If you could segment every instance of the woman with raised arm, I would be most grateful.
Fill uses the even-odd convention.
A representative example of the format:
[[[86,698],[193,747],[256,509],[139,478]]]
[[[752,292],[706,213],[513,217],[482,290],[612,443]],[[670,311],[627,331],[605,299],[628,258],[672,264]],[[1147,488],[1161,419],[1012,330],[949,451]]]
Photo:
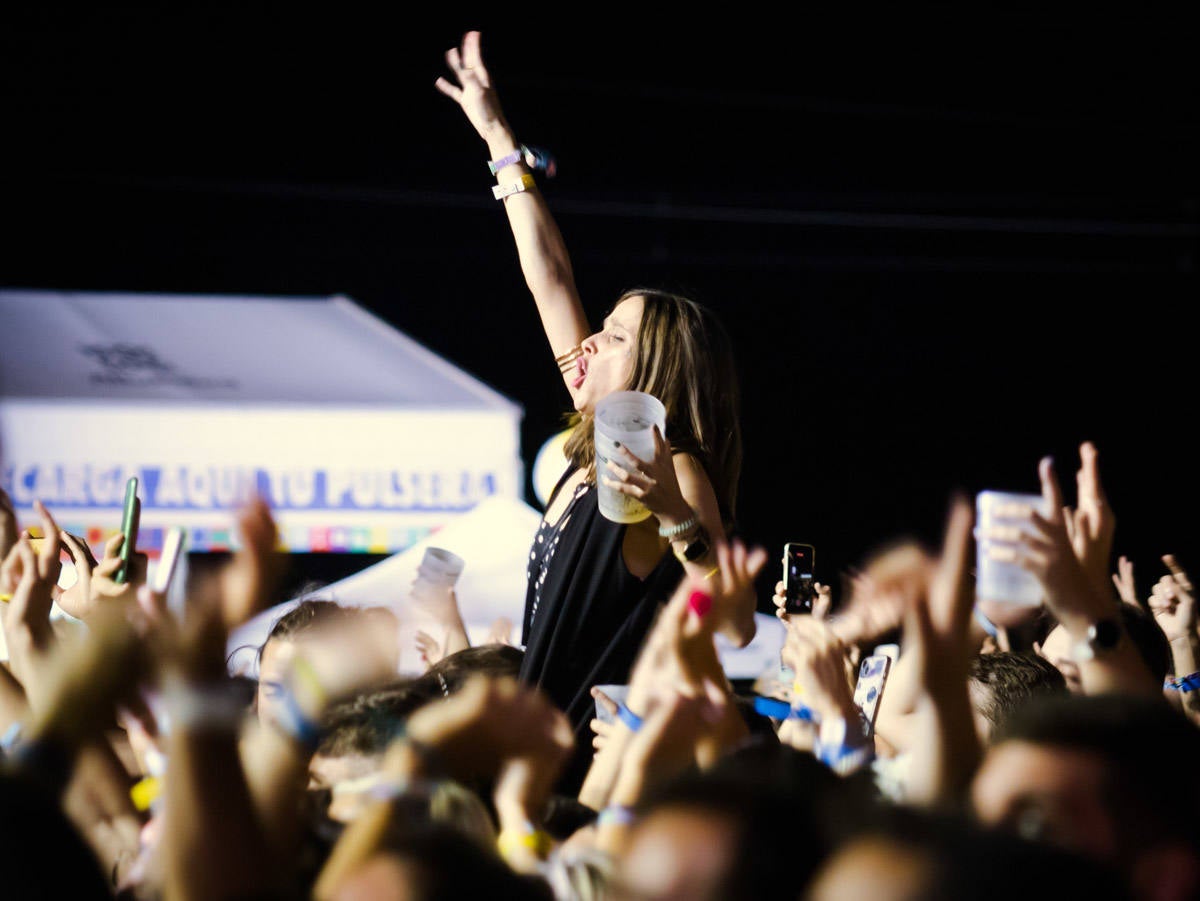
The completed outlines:
[[[732,522],[741,458],[737,384],[729,338],[711,312],[687,299],[659,291],[638,289],[624,292],[595,334],[589,328],[563,240],[528,166],[540,160],[518,142],[505,118],[481,54],[479,32],[471,32],[445,55],[454,80],[439,77],[435,87],[458,103],[485,143],[516,244],[523,273],[574,407],[574,427],[566,446],[569,465],[551,497],[531,551],[523,633],[526,649],[521,678],[542,688],[569,715],[581,749],[590,750],[591,686],[625,682],[648,626],[683,574],[702,580],[715,569],[714,547]],[[657,397],[666,408],[666,436],[655,433],[655,457],[641,460],[622,448],[624,468],[612,463],[597,473],[592,419],[598,403],[612,391],[637,390]],[[742,647],[754,636],[754,597],[748,592],[715,611],[719,630]],[[643,503],[652,516],[626,526],[603,518],[598,508],[596,480]]]

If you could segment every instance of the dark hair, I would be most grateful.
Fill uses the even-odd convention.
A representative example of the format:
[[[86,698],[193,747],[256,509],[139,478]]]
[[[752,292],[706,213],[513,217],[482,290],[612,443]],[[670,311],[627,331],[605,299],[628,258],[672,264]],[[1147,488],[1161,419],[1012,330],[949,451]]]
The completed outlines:
[[[1119,607],[1123,626],[1152,675],[1156,685],[1161,685],[1172,668],[1172,654],[1169,641],[1162,629],[1155,620],[1152,614],[1142,608],[1126,603],[1119,603]]]
[[[274,622],[266,639],[258,650],[258,660],[261,664],[262,654],[268,642],[274,640],[293,641],[314,629],[354,617],[375,618],[381,620],[380,627],[396,628],[398,624],[395,614],[385,607],[377,606],[366,607],[343,606],[333,601],[312,599],[304,599]]]
[[[444,826],[430,825],[409,832],[389,844],[387,853],[409,865],[414,884],[410,885],[411,897],[423,901],[438,901],[468,898],[486,898],[498,901],[553,900],[553,894],[548,884],[539,878],[519,875],[511,869],[495,853],[490,853],[456,829]]]
[[[734,845],[729,872],[724,874],[713,896],[728,899],[796,899],[832,848],[837,829],[834,819],[837,810],[854,808],[842,780],[811,756],[780,745],[755,744],[735,751],[704,772],[691,771],[651,793],[642,807],[648,818],[656,811],[681,808],[721,818],[729,824]]]
[[[404,679],[369,691],[333,705],[325,713],[322,723],[322,739],[316,753],[326,757],[337,757],[355,754],[369,756],[382,754],[401,728],[405,719],[414,711],[435,697],[427,688],[410,679]]]
[[[317,626],[332,622],[344,614],[347,609],[332,601],[305,599],[290,610],[280,616],[273,624],[263,644],[259,649],[258,655],[261,663],[262,651],[271,640],[292,640]]]
[[[1038,655],[1027,653],[999,652],[979,655],[972,660],[969,675],[970,681],[982,689],[983,697],[975,705],[994,729],[1000,727],[1015,710],[1032,699],[1043,695],[1066,694],[1067,688],[1063,675],[1053,664]]]
[[[433,665],[413,684],[424,692],[431,693],[433,697],[447,696],[459,690],[471,676],[480,674],[494,678],[517,677],[524,654],[521,649],[510,645],[494,643],[467,648],[446,656]]]
[[[1108,866],[1057,847],[1025,840],[999,831],[985,829],[957,813],[933,812],[892,805],[878,807],[876,814],[861,825],[854,841],[880,842],[921,862],[920,884],[907,896],[917,901],[943,901],[947,899],[968,899],[1006,901],[1018,896],[1027,899],[1055,899],[1070,897],[1118,901],[1129,898],[1123,879]]]
[[[1200,773],[1194,763],[1200,759],[1200,733],[1188,720],[1169,707],[1165,700],[1115,694],[1095,696],[1066,695],[1039,698],[1013,713],[997,736],[997,741],[1020,741],[1087,753],[1103,762],[1107,774],[1103,801],[1112,812],[1124,846],[1135,850],[1161,838],[1183,838],[1196,847],[1200,836],[1196,813],[1200,808]]]
[[[666,436],[675,451],[690,453],[698,460],[710,480],[724,521],[733,524],[742,458],[738,382],[730,338],[713,312],[691,300],[665,291],[637,288],[624,292],[616,304],[633,297],[642,297],[644,305],[636,343],[636,355],[628,389],[648,393],[661,400],[666,410]],[[591,467],[596,459],[591,415],[572,416],[573,430],[565,446],[565,453],[577,467]]]

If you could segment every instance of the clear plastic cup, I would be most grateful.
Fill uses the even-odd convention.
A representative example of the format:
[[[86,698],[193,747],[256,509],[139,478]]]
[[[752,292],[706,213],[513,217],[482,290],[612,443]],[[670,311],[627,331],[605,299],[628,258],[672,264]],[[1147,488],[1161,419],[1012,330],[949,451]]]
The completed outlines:
[[[428,547],[417,570],[417,586],[446,591],[454,587],[465,566],[465,560],[452,552],[439,547]]]
[[[1042,495],[985,491],[977,495],[976,505],[977,521],[976,587],[975,592],[977,600],[1024,606],[1037,606],[1042,603],[1044,591],[1036,576],[1015,563],[993,559],[990,552],[994,546],[1008,544],[989,537],[989,531],[995,526],[1016,526],[1020,529],[1027,520],[1022,514],[1030,506],[1044,516],[1049,515]]]
[[[643,392],[621,391],[606,396],[596,406],[594,421],[598,501],[600,513],[610,521],[629,524],[639,522],[650,516],[650,512],[640,501],[605,485],[602,478],[607,473],[607,463],[611,460],[626,469],[623,458],[616,454],[617,447],[622,446],[642,460],[652,460],[655,450],[653,428],[656,424],[665,438],[665,408],[657,398]]]

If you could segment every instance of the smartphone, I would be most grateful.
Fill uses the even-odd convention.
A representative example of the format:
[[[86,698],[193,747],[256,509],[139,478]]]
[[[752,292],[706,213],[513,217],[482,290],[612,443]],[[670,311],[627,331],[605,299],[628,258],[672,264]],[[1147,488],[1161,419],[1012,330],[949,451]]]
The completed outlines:
[[[127,581],[130,562],[135,551],[140,517],[140,502],[137,495],[138,481],[137,477],[130,477],[127,481],[124,502],[121,530],[124,536],[124,541],[121,548],[120,555],[122,563],[115,573],[113,578],[116,583],[121,584]]]
[[[783,577],[786,599],[785,612],[792,614],[804,614],[811,613],[815,596],[813,576],[815,551],[812,545],[795,542],[790,542],[784,545],[783,570]]]
[[[883,654],[874,654],[864,659],[861,663],[854,694],[854,701],[861,711],[869,727],[873,731],[879,703],[890,671],[892,660],[890,656]]]
[[[186,530],[180,527],[171,527],[167,532],[160,557],[155,570],[152,591],[164,595],[168,590],[178,564],[186,536]]]

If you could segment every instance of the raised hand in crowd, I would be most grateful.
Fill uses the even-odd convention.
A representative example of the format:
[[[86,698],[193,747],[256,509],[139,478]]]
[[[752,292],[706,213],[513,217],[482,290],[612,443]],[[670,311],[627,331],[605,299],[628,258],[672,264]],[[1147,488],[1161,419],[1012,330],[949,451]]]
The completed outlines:
[[[342,834],[320,875],[313,895],[318,898],[332,897],[342,882],[386,844],[394,805],[433,780],[452,779],[463,782],[502,777],[500,802],[510,820],[522,820],[513,839],[519,844],[543,846],[529,850],[544,850],[549,841],[541,837],[538,806],[574,742],[568,720],[543,695],[510,679],[490,679],[479,675],[447,699],[427,704],[409,717],[404,735],[388,748],[383,771],[394,790],[356,820]],[[547,767],[549,774],[530,772],[529,767]],[[521,842],[521,836],[533,836],[533,842]]]
[[[987,537],[991,542],[989,552],[994,559],[1016,563],[1036,576],[1044,589],[1047,608],[1068,636],[1071,646],[1070,656],[1078,666],[1084,692],[1124,691],[1138,693],[1156,693],[1160,690],[1137,649],[1126,633],[1112,591],[1110,578],[1106,572],[1103,581],[1088,572],[1078,556],[1069,536],[1060,487],[1051,460],[1045,457],[1039,464],[1042,493],[1049,515],[1045,517],[1029,507],[1020,526],[995,526]]]
[[[112,536],[105,544],[103,561],[98,562],[84,539],[62,530],[60,537],[64,549],[70,554],[77,576],[75,583],[61,593],[56,601],[62,610],[78,619],[87,621],[99,605],[107,601],[130,602],[135,599],[139,586],[145,582],[147,570],[147,556],[142,553],[134,553],[130,558],[128,572],[124,582],[117,583],[113,577],[124,564],[122,553],[125,536],[121,533]]]
[[[1063,507],[1063,520],[1074,551],[1084,570],[1103,595],[1109,589],[1109,565],[1116,526],[1116,518],[1109,504],[1100,480],[1097,449],[1092,442],[1083,442],[1079,449],[1081,464],[1076,476],[1077,503],[1075,508]]]
[[[1118,571],[1112,575],[1112,582],[1122,602],[1135,607],[1140,607],[1141,603],[1138,597],[1134,575],[1134,563],[1122,554],[1118,560]]]
[[[1169,571],[1153,587],[1148,603],[1154,618],[1170,643],[1173,677],[1169,678],[1164,689],[1166,695],[1171,702],[1180,706],[1193,722],[1200,722],[1200,685],[1192,686],[1200,661],[1200,638],[1197,634],[1197,608],[1194,588],[1189,576],[1171,554],[1161,557]]]
[[[716,545],[718,571],[709,579],[698,581],[684,578],[645,640],[630,677],[629,690],[623,707],[626,712],[606,733],[578,796],[581,802],[598,810],[604,806],[623,765],[625,749],[635,733],[630,724],[635,724],[662,698],[678,692],[686,697],[727,696],[732,692],[717,656],[713,637],[717,611],[752,590],[754,579],[765,563],[768,554],[761,548],[749,549],[738,540]],[[735,711],[727,704],[730,715],[724,718],[715,744],[707,745],[703,755],[726,740],[733,741],[742,734],[744,723],[734,721]],[[593,697],[597,697],[598,689],[593,688]]]
[[[970,583],[973,511],[965,497],[954,497],[947,519],[942,551],[926,593],[911,605],[905,616],[902,658],[912,663],[919,687],[912,746],[913,760],[905,796],[914,803],[939,804],[954,802],[967,787],[979,757],[979,744],[967,688],[969,660],[975,651],[969,634],[975,596]]]
[[[40,697],[39,676],[55,639],[50,620],[50,614],[61,569],[59,529],[48,510],[39,500],[35,506],[41,520],[44,538],[38,540],[39,545],[35,550],[34,539],[22,534],[12,546],[0,572],[0,589],[12,597],[4,607],[2,622],[10,658],[10,670],[23,687],[32,704],[36,704]]]
[[[410,594],[414,609],[426,628],[419,629],[415,639],[418,652],[426,667],[431,666],[447,656],[470,647],[470,642],[454,588],[432,584],[418,577],[414,582]],[[437,633],[444,637],[440,640],[436,638]]]

